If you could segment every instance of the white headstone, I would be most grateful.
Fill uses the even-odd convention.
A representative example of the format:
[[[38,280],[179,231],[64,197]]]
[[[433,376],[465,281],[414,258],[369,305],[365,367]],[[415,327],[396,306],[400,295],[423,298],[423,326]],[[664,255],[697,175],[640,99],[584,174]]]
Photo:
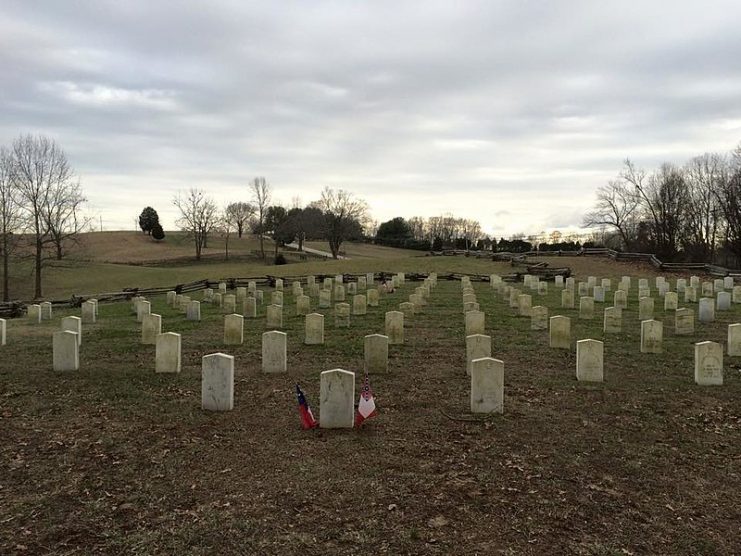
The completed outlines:
[[[471,375],[471,362],[475,359],[477,359],[491,356],[491,337],[483,334],[474,334],[466,337],[466,374]]]
[[[52,305],[49,301],[40,303],[41,320],[52,320]]]
[[[82,302],[81,308],[82,312],[81,312],[83,324],[94,324],[96,321],[96,317],[95,304],[89,301]]]
[[[186,313],[186,320],[193,321],[201,321],[201,303],[198,301],[192,300],[187,304]]]
[[[231,314],[224,317],[224,344],[229,345],[240,345],[243,343],[244,317],[238,314]]]
[[[518,315],[525,317],[530,317],[530,314],[532,306],[532,300],[531,295],[527,294],[522,294],[518,296]]]
[[[643,321],[653,319],[654,315],[654,299],[650,297],[641,297],[639,300],[639,320]]]
[[[296,315],[305,315],[309,313],[311,309],[310,308],[310,297],[306,295],[301,294],[296,297]]]
[[[155,367],[155,372],[160,373],[179,373],[181,369],[181,335],[173,332],[167,332],[157,336],[156,344]]]
[[[548,308],[544,306],[536,306],[531,309],[531,330],[547,330],[548,326]]]
[[[142,322],[141,335],[141,343],[145,345],[156,345],[157,336],[162,333],[161,326],[161,315],[151,313],[145,316]]]
[[[716,307],[718,311],[729,311],[731,308],[731,294],[728,292],[722,291],[717,293]]]
[[[609,307],[605,309],[603,317],[604,320],[603,325],[603,333],[620,333],[622,330],[622,309],[618,307]]]
[[[727,352],[729,356],[741,356],[741,324],[737,323],[728,325],[727,338]]]
[[[327,308],[331,307],[331,291],[324,289],[320,290],[319,297],[319,308]]]
[[[557,315],[549,318],[549,340],[551,348],[566,349],[570,349],[571,343],[570,335],[571,325],[571,319],[565,316]]]
[[[283,293],[284,292],[279,290],[277,291],[273,291],[271,295],[271,303],[272,305],[276,305],[283,306],[284,300]]]
[[[699,314],[699,322],[713,322],[715,319],[715,306],[713,298],[706,298],[704,297],[699,300],[699,306],[698,310]]]
[[[272,329],[277,328],[283,328],[283,315],[282,306],[278,305],[269,305],[266,309],[266,328]]]
[[[415,304],[412,302],[404,302],[399,305],[399,309],[404,315],[405,321],[409,322],[415,314]],[[417,296],[413,295],[409,298],[415,297]]]
[[[353,296],[352,315],[363,315],[367,314],[367,299],[365,294],[358,294]]]
[[[308,345],[318,345],[324,343],[324,315],[317,313],[307,314],[305,318],[305,339],[304,343]]]
[[[561,308],[568,308],[573,309],[575,304],[574,298],[574,294],[573,290],[568,289],[564,289],[561,293]]]
[[[365,370],[369,373],[386,373],[388,370],[388,351],[389,339],[387,336],[379,334],[365,335],[364,342]]]
[[[233,409],[234,401],[234,357],[221,353],[207,355],[202,358],[202,409],[213,411],[228,411]]]
[[[684,291],[684,302],[688,303],[689,302],[697,302],[697,288],[694,286],[687,286]]]
[[[253,297],[246,297],[243,302],[243,315],[247,318],[256,318],[257,314],[257,308],[256,299]]]
[[[223,312],[227,313],[232,314],[236,312],[237,303],[237,299],[236,295],[232,294],[223,295],[222,302],[222,308]]]
[[[276,278],[275,283],[275,289],[276,291],[280,291],[282,292],[284,288],[284,282],[282,278]]]
[[[287,333],[274,330],[263,333],[262,338],[262,371],[265,373],[283,373],[287,372]]]
[[[734,286],[732,290],[732,300],[734,304],[738,304],[741,303],[741,286]]]
[[[471,364],[471,396],[470,401],[472,413],[503,413],[504,373],[503,361],[488,357],[474,359]]]
[[[334,370],[323,371],[320,376],[320,412],[319,423],[321,428],[352,428],[354,424],[355,373],[341,369],[332,369]]]
[[[379,294],[378,290],[374,288],[370,288],[367,292],[367,300],[368,306],[375,307],[379,307]]]
[[[350,313],[351,315],[350,306],[348,303],[336,303],[334,307],[335,327],[350,327]]]
[[[675,335],[690,335],[694,334],[694,312],[692,309],[684,308],[679,308],[675,313]]]
[[[592,339],[585,339],[576,342],[576,376],[578,381],[601,382],[604,380],[604,370],[603,366],[604,350],[603,342]]]
[[[385,313],[385,332],[389,339],[389,344],[393,345],[404,344],[404,314],[398,311],[390,311]]]
[[[470,311],[465,314],[465,335],[468,336],[475,334],[485,334],[485,313],[481,311]]]
[[[699,385],[723,385],[723,353],[722,346],[716,342],[704,341],[695,344],[695,382]]]
[[[677,310],[678,306],[678,294],[675,292],[666,292],[664,296],[664,311],[673,311]]]
[[[592,319],[594,315],[594,299],[591,297],[580,297],[579,318],[582,319]]]
[[[626,290],[619,289],[614,292],[613,297],[613,306],[620,309],[627,309],[627,294]]]
[[[655,320],[645,320],[641,322],[641,340],[640,353],[652,353],[657,354],[662,352],[663,330],[663,323]]]
[[[41,322],[41,309],[40,305],[36,304],[31,304],[27,306],[27,313],[28,321],[35,324]],[[94,312],[94,305],[93,310]]]
[[[62,318],[61,323],[61,331],[70,331],[76,333],[78,341],[78,346],[82,344],[82,322],[81,318],[74,316],[70,316]],[[4,345],[1,342],[0,345]]]
[[[74,371],[79,370],[79,343],[76,333],[68,330],[64,330],[53,333],[53,371]]]
[[[345,289],[344,285],[340,284],[336,284],[334,288],[334,298],[336,302],[344,302],[345,300]]]
[[[605,291],[603,287],[601,286],[594,286],[593,291],[594,302],[604,303],[605,299]]]

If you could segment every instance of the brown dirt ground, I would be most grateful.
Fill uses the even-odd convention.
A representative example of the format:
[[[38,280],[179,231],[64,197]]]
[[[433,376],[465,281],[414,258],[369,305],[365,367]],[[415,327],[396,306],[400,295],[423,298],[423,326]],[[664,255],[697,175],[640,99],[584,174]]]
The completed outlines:
[[[635,284],[623,333],[605,338],[606,383],[588,386],[574,380],[574,352],[549,349],[545,332],[535,332],[483,283],[475,285],[497,356],[505,362],[505,414],[474,423],[446,417],[470,418],[459,283],[440,282],[428,308],[407,327],[405,346],[391,346],[389,374],[371,377],[381,414],[359,430],[300,430],[293,389],[298,380],[318,413],[319,371],[337,367],[362,371],[362,335],[383,330],[383,314],[405,299],[415,285],[409,283],[364,317],[353,318],[352,329],[335,329],[328,314],[326,346],[303,346],[303,318],[285,316],[289,342],[289,373],[285,376],[262,375],[259,362],[264,316],[246,322],[244,346],[222,346],[222,314],[206,305],[202,324],[188,322],[157,298],[152,310],[163,315],[164,329],[183,333],[183,371],[175,377],[153,374],[153,347],[138,345],[138,326],[125,304],[102,306],[100,324],[86,328],[79,373],[52,373],[50,337],[59,320],[33,327],[13,320],[9,325],[9,344],[0,351],[0,554],[573,554],[588,555],[741,553],[741,376],[738,358],[726,358],[725,386],[701,389],[692,381],[692,345],[704,339],[724,342],[725,326],[741,318],[739,307],[688,337],[674,337],[670,315],[656,311],[665,324],[665,354],[639,355]],[[219,349],[237,356],[234,412],[208,413],[200,410],[200,357]],[[573,338],[603,338],[599,319],[578,322],[575,312],[559,310],[556,290],[537,301],[573,318]],[[574,261],[577,273],[618,276],[631,267],[602,260]]]

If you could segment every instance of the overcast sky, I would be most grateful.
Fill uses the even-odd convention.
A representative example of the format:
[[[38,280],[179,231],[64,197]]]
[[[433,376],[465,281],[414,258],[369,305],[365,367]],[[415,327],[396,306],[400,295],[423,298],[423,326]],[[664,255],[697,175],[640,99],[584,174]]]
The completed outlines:
[[[145,204],[155,207],[168,230],[174,227],[173,195],[194,186],[206,190],[220,203],[251,198],[246,184],[253,176],[266,176],[277,200],[287,205],[297,196],[305,203],[317,199],[323,186],[347,189],[368,201],[375,219],[452,214],[480,220],[484,231],[498,236],[578,225],[593,201],[595,189],[615,176],[627,156],[648,169],[664,161],[680,163],[705,151],[729,151],[741,141],[741,2],[557,1],[272,1],[260,2],[58,1],[0,0],[0,144],[8,144],[21,133],[43,133],[59,141],[78,173],[93,214],[102,216],[105,229],[128,229]]]

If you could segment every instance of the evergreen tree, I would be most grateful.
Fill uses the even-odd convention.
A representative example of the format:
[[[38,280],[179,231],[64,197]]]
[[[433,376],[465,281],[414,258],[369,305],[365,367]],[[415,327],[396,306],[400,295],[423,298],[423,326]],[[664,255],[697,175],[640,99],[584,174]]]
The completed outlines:
[[[155,225],[159,225],[159,218],[157,212],[152,207],[147,206],[143,210],[139,217],[139,225],[142,231],[151,235]]]

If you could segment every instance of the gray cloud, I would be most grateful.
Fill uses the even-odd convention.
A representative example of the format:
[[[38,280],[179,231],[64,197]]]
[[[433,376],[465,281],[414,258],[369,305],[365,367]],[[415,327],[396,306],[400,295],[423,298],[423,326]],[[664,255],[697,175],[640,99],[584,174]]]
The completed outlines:
[[[486,231],[499,235],[578,225],[596,187],[614,176],[626,155],[649,168],[665,160],[679,162],[707,150],[730,150],[741,138],[741,37],[735,28],[741,12],[736,2],[566,2],[550,3],[500,2],[184,2],[131,2],[5,2],[0,17],[0,143],[8,143],[21,132],[45,133],[58,138],[82,177],[83,187],[108,227],[128,227],[145,203],[155,205],[169,227],[173,225],[172,195],[189,187],[203,187],[221,202],[249,197],[245,184],[254,175],[266,176],[283,202],[299,195],[306,203],[317,197],[323,186],[345,187],[368,200],[377,219],[448,212],[479,219]]]

